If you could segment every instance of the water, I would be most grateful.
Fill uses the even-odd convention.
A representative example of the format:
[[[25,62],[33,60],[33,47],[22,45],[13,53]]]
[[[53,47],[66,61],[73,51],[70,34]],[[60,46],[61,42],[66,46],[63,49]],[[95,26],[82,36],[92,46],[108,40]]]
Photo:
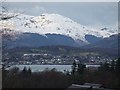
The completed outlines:
[[[65,71],[71,71],[71,66],[73,65],[14,65],[6,69],[8,70],[14,67],[17,67],[21,70],[23,70],[24,67],[28,68],[26,69],[31,68],[32,72],[40,72],[46,70],[50,70],[54,68],[58,71],[64,72]],[[100,66],[101,65],[86,65],[86,67],[95,67],[96,68]]]

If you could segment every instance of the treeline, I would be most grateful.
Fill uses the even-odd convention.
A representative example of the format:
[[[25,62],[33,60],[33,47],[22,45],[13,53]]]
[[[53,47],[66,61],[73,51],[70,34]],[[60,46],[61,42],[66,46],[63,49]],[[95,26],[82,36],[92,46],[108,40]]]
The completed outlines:
[[[19,68],[15,67],[14,68],[10,70],[6,70],[3,68],[2,72],[3,76],[2,81],[3,88],[61,88],[65,89],[69,87],[70,85],[75,84],[93,83],[101,84],[106,88],[120,89],[119,83],[120,77],[120,59],[116,60],[115,60],[110,63],[107,63],[101,64],[101,66],[97,69],[86,68],[86,66],[79,62],[80,63],[76,63],[74,60],[72,67],[72,72],[66,71],[64,73],[56,71],[56,69],[48,70],[46,70],[42,72],[32,72],[30,68],[27,69],[25,66],[24,69],[20,71]]]

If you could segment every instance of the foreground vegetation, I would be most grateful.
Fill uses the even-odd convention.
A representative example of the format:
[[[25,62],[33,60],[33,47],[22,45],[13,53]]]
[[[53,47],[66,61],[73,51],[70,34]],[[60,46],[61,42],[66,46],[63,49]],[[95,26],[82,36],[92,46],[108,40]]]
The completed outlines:
[[[72,68],[72,72],[67,72],[67,71],[64,73],[56,71],[56,69],[53,69],[49,71],[48,70],[41,72],[31,72],[31,71],[30,67],[28,70],[25,68],[21,71],[16,67],[10,70],[5,70],[3,67],[3,78],[2,85],[3,83],[3,88],[61,88],[65,89],[69,87],[70,85],[74,83],[75,84],[93,83],[95,83],[102,84],[105,88],[109,88],[118,89],[120,88],[119,83],[120,77],[120,59],[116,60],[118,61],[112,61],[112,63],[110,64],[107,63],[101,64],[101,67],[97,69],[91,69],[85,68],[85,64],[84,66],[83,64],[74,62]]]

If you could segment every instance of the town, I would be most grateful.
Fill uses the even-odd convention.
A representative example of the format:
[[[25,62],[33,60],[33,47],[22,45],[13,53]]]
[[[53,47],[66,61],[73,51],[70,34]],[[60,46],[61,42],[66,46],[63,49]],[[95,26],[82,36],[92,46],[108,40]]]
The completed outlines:
[[[21,55],[17,57],[18,56],[13,56],[9,57],[9,55],[6,55],[6,56],[3,61],[4,64],[9,65],[34,65],[32,64],[39,65],[71,65],[75,59],[76,62],[80,62],[86,64],[92,64],[97,65],[105,62],[109,63],[115,58],[113,57],[104,56],[94,55],[75,55],[77,54],[70,55],[58,54],[60,55],[55,55],[47,53],[25,53]]]

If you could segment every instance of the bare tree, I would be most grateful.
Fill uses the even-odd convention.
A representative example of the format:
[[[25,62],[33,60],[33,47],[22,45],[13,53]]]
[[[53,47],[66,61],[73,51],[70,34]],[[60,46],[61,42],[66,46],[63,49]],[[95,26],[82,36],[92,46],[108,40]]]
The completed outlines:
[[[6,0],[0,0],[0,10],[1,8],[0,13],[0,20],[1,22],[5,20],[8,20],[12,18],[15,18],[20,19],[16,16],[18,16],[23,13],[10,13],[7,7],[6,5],[5,7],[5,4]],[[3,29],[3,27],[1,31],[0,29],[0,56],[1,54],[0,59],[0,63],[2,63],[2,58],[5,54],[5,50],[7,46],[4,44],[5,45],[2,44],[3,32],[2,34]],[[5,67],[7,65],[1,65]]]
[[[23,13],[24,13],[24,12],[16,14],[10,14],[8,9],[7,8],[4,4],[6,0],[2,0],[0,3],[1,3],[1,7],[0,18],[0,22],[2,20],[6,20],[17,17],[18,16]],[[19,19],[19,18],[18,17],[18,19]]]

